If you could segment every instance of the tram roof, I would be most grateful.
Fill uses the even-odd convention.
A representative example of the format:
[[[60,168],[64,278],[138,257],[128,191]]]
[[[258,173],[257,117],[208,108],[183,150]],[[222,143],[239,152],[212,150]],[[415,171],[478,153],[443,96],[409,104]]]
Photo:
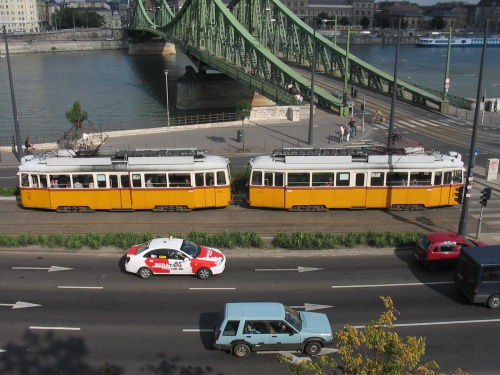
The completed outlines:
[[[389,154],[387,149],[367,147],[365,148],[297,148],[277,149],[271,155],[259,156],[251,159],[250,163],[253,169],[289,170],[314,168],[319,169],[347,169],[360,167],[365,168],[407,168],[411,169],[420,168],[463,168],[464,164],[459,153],[451,151],[447,156],[436,151],[426,151],[421,147],[411,147],[396,149],[392,149]]]
[[[140,149],[132,150],[100,149],[96,155],[79,157],[71,150],[62,150],[56,154],[37,158],[30,156],[23,159],[18,171],[34,171],[38,172],[49,171],[80,171],[116,169],[125,170],[129,169],[140,170],[155,170],[167,168],[169,170],[189,170],[217,168],[225,168],[230,161],[225,157],[214,155],[207,155],[207,150],[190,149]]]

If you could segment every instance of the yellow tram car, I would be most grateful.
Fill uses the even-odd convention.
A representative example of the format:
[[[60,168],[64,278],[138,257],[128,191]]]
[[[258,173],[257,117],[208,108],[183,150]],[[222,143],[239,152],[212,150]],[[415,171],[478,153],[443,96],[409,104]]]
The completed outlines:
[[[248,201],[250,206],[309,211],[316,210],[385,208],[412,209],[456,205],[457,189],[463,186],[464,166],[461,155],[456,152],[451,152],[447,155],[434,151],[426,151],[420,146],[394,149],[370,148],[282,149],[274,151],[272,155],[258,156],[251,159],[249,164],[250,174],[248,185]]]
[[[133,151],[120,151],[109,149],[102,149],[93,157],[79,157],[70,150],[61,150],[58,154],[37,158],[30,156],[23,158],[18,172],[21,201],[22,207],[55,210],[62,212],[91,212],[95,210],[134,210],[181,211],[212,207],[226,207],[232,202],[230,170],[229,159],[219,156],[207,155],[205,150],[189,149],[169,149],[165,150],[141,149]]]

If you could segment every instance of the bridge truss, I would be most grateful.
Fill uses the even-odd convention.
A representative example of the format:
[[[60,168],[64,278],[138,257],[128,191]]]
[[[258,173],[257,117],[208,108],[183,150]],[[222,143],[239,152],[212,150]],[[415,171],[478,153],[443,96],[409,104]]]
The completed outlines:
[[[304,65],[311,67],[315,64],[315,69],[344,80],[344,94],[348,84],[369,88],[376,91],[392,95],[393,77],[357,58],[327,39],[306,24],[278,0],[234,0],[227,6],[220,0],[187,0],[176,15],[163,0],[156,6],[149,0],[138,0],[133,15],[131,25],[126,28],[131,32],[155,34],[172,43],[190,58],[200,72],[208,68],[217,70],[240,82],[281,105],[298,104],[294,93],[299,92],[309,102],[311,94],[311,82],[293,69],[286,62]],[[405,82],[397,80],[397,98],[446,112],[449,103],[438,96]],[[344,100],[339,99],[320,87],[314,86],[314,93],[316,105],[334,110],[341,116],[349,116],[349,110]],[[285,83],[292,84],[292,90],[285,88]],[[150,4],[150,9],[144,4]]]

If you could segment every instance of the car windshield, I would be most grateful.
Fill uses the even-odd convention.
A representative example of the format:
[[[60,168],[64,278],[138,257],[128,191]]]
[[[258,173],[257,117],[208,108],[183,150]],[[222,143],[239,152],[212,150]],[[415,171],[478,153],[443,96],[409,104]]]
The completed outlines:
[[[140,245],[137,250],[136,255],[141,254],[143,252],[148,250],[151,240]]]
[[[285,320],[294,328],[299,332],[301,331],[302,325],[302,324],[299,313],[291,308],[287,306],[283,306],[285,307]]]
[[[196,258],[199,255],[200,251],[200,247],[197,245],[189,241],[185,240],[184,240],[181,246],[180,250],[184,252],[192,257]]]
[[[429,249],[432,243],[427,236],[423,236],[421,240],[420,241],[420,247],[427,252]]]

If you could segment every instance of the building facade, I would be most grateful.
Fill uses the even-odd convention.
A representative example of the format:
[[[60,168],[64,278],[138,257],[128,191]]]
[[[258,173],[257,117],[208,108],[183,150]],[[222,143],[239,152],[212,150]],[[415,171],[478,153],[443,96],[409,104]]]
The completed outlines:
[[[47,10],[47,6],[45,0],[0,0],[0,27],[5,25],[7,33],[36,33],[46,30],[48,25]]]

